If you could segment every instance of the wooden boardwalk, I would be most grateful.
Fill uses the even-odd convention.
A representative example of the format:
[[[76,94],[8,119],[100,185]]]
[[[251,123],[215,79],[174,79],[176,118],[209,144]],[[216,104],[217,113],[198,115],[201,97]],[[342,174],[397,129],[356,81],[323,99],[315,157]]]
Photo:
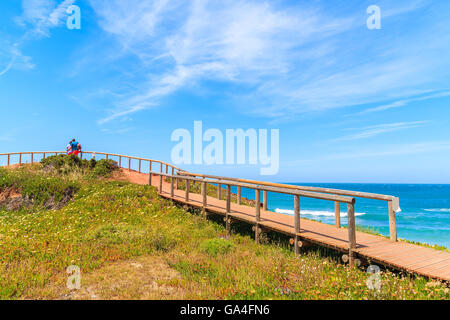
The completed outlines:
[[[387,266],[407,272],[441,280],[450,281],[450,253],[403,242],[393,242],[383,237],[356,231],[356,248],[354,252],[357,257],[369,260],[373,263]],[[348,252],[348,233],[347,229],[309,220],[301,219],[299,238],[308,242],[338,250],[344,253]],[[294,217],[287,215],[269,211],[261,210],[261,217],[260,226],[264,228],[295,237]],[[161,196],[197,208],[202,208],[202,195],[190,192],[188,201],[185,200],[185,191],[175,189],[173,199],[170,192],[170,183],[163,181]],[[237,220],[246,222],[250,224],[255,224],[255,207],[231,203],[229,216]],[[208,196],[206,211],[212,213],[226,216],[226,201]],[[124,170],[130,181],[141,184],[148,184],[148,174]],[[159,175],[153,175],[152,185],[159,188]]]
[[[216,214],[227,216],[226,223],[229,229],[230,220],[239,220],[255,226],[255,238],[258,242],[260,229],[266,229],[285,234],[292,237],[297,253],[301,244],[311,243],[338,250],[348,257],[350,264],[355,264],[355,258],[368,260],[372,263],[388,266],[403,271],[450,282],[450,253],[403,242],[397,240],[397,233],[395,214],[400,211],[398,197],[352,191],[300,186],[296,186],[233,178],[202,175],[188,172],[162,161],[101,152],[82,151],[80,157],[89,155],[93,158],[97,156],[116,159],[119,166],[130,182],[147,185],[150,177],[148,173],[142,173],[141,163],[148,163],[148,170],[152,172],[151,181],[163,197]],[[355,231],[354,206],[356,200],[352,197],[357,197],[387,201],[390,233],[390,239]],[[335,226],[309,220],[301,219],[300,206],[300,197],[320,199],[335,202]],[[226,193],[229,194],[231,186],[236,186],[239,200],[242,188],[253,189],[258,199],[263,191],[263,205],[254,207],[239,204],[206,195],[207,184],[221,184],[227,187]],[[267,191],[292,195],[295,215],[291,216],[264,210],[267,205]],[[20,152],[0,154],[1,157],[6,157],[6,165],[20,165],[27,162],[32,163],[39,158],[44,158],[49,155],[66,154],[60,150],[40,152]],[[202,195],[177,189],[172,184],[159,179],[163,176],[168,179],[202,183]],[[347,204],[348,228],[340,228],[340,203]],[[131,170],[132,161],[137,162],[137,171]],[[122,165],[124,158],[128,164],[127,171]],[[153,170],[156,164],[158,171]]]

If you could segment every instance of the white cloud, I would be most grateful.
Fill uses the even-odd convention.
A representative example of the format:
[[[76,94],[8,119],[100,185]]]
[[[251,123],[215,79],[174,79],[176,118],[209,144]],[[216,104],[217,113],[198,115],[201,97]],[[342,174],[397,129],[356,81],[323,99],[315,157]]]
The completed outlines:
[[[22,70],[29,70],[34,68],[34,66],[31,62],[31,58],[22,54],[22,53],[19,49],[17,44],[13,44],[5,40],[0,42],[0,76],[6,74],[11,68]]]
[[[22,9],[23,11],[22,16],[17,18],[17,22],[28,23],[32,23],[36,24],[40,21],[47,19],[50,14],[55,6],[55,0],[22,0]]]
[[[66,0],[62,1],[58,4],[55,0],[22,0],[22,15],[13,19],[17,24],[28,29],[22,37],[13,43],[3,43],[0,47],[0,66],[5,65],[4,69],[0,69],[0,77],[8,72],[11,68],[26,69],[31,69],[35,67],[31,62],[31,57],[22,54],[21,47],[29,41],[37,38],[50,36],[50,29],[58,26],[63,23],[63,19],[66,15],[66,9],[77,0]],[[5,59],[10,61],[6,64],[2,62]]]
[[[445,92],[440,92],[412,98],[395,101],[388,104],[385,104],[377,107],[371,108],[364,110],[361,112],[357,113],[357,115],[361,115],[369,113],[383,111],[388,110],[393,108],[397,108],[405,106],[413,102],[429,100],[429,99],[433,99],[446,97],[450,96],[450,91],[443,91]]]
[[[162,100],[180,90],[190,89],[192,95],[211,83],[231,84],[239,86],[239,92],[217,92],[227,99],[236,99],[235,104],[243,112],[274,118],[290,118],[296,114],[340,108],[397,99],[396,103],[382,107],[386,108],[404,105],[415,95],[444,90],[440,86],[450,75],[447,66],[450,62],[448,55],[450,40],[448,26],[438,29],[446,18],[444,14],[421,20],[416,25],[410,21],[408,28],[403,20],[420,9],[428,8],[430,1],[426,0],[389,2],[380,0],[384,29],[371,32],[366,30],[364,5],[342,9],[321,1],[286,6],[283,2],[246,1],[166,0],[145,1],[137,0],[88,0],[98,18],[99,26],[116,40],[119,47],[107,46],[104,51],[90,54],[100,56],[85,61],[95,61],[96,66],[102,63],[123,66],[124,77],[119,80],[121,88],[127,88],[127,96],[114,102],[108,114],[98,123],[105,123],[161,104]],[[61,22],[62,6],[74,2],[65,0],[58,7],[54,0],[24,0],[24,20],[35,25],[35,34],[48,35],[48,29]],[[440,12],[444,12],[447,5],[440,2]]]
[[[63,18],[66,17],[66,9],[77,0],[64,0],[59,2],[59,4],[54,0],[22,0],[23,15],[18,20],[24,23],[29,24],[33,27],[25,35],[23,39],[25,40],[29,37],[43,36],[48,37],[50,36],[49,32],[51,28],[53,28],[63,23]]]
[[[382,124],[356,129],[346,129],[349,130],[355,130],[360,131],[356,133],[332,140],[335,141],[345,141],[358,140],[372,137],[377,136],[384,133],[393,132],[407,129],[420,127],[426,124],[430,123],[430,121],[416,121],[412,122],[402,122],[394,123]]]
[[[239,83],[245,85],[261,85],[261,78],[286,75],[291,68],[292,58],[297,47],[346,30],[351,27],[353,19],[330,18],[314,10],[297,8],[277,9],[265,2],[237,2],[231,1],[217,2],[196,0],[190,6],[183,2],[176,2],[169,7],[165,1],[161,1],[151,6],[142,4],[124,14],[121,10],[113,11],[121,6],[117,1],[90,1],[101,19],[100,25],[107,31],[115,35],[122,46],[140,57],[144,64],[151,64],[157,59],[159,66],[163,66],[164,72],[156,74],[149,71],[148,82],[143,88],[146,93],[134,95],[127,101],[122,101],[113,113],[121,114],[129,110],[137,110],[136,105],[143,105],[149,102],[152,107],[162,97],[166,96],[181,88],[207,81],[219,81]],[[188,17],[175,23],[169,18],[181,10]],[[316,50],[310,50],[303,55],[317,56]],[[137,21],[137,25],[129,25],[130,17]],[[101,119],[102,123],[117,117]],[[320,46],[319,51],[325,50],[326,46]],[[139,21],[146,21],[144,28]],[[142,17],[152,17],[145,20]]]

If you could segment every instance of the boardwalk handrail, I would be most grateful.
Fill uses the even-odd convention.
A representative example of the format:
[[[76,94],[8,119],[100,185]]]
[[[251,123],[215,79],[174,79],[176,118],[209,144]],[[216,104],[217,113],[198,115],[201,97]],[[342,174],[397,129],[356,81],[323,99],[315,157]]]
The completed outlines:
[[[397,241],[396,213],[400,211],[399,202],[399,198],[394,196],[371,193],[346,190],[328,188],[305,186],[298,186],[294,185],[253,180],[228,177],[212,175],[208,175],[188,172],[186,171],[179,171],[180,174],[204,178],[210,178],[222,181],[233,181],[259,185],[270,186],[298,190],[317,192],[328,194],[340,195],[386,201],[388,202],[388,211],[390,230],[390,239],[393,241]],[[340,202],[335,202],[335,225],[340,228]],[[264,208],[267,209],[267,194],[263,194],[264,202]]]
[[[361,262],[358,258],[362,258],[400,270],[446,281],[450,281],[448,270],[450,257],[444,253],[404,242],[398,243],[391,243],[381,237],[362,233],[358,233],[358,247],[356,243],[355,214],[355,199],[347,194],[363,197],[388,201],[390,207],[390,211],[395,213],[393,209],[398,207],[398,198],[389,196],[334,189],[297,186],[259,181],[206,175],[201,175],[188,172],[163,161],[101,152],[84,151],[79,156],[90,154],[94,159],[96,155],[105,155],[107,159],[111,157],[118,157],[118,163],[121,168],[121,159],[128,159],[128,170],[131,170],[131,160],[139,161],[139,172],[141,172],[141,161],[148,161],[150,165],[148,173],[136,174],[139,183],[147,183],[140,179],[148,176],[148,184],[156,186],[162,197],[193,207],[200,208],[204,212],[220,214],[225,216],[227,232],[231,231],[230,226],[233,221],[241,221],[252,224],[255,235],[255,241],[260,242],[261,232],[268,230],[283,233],[291,237],[290,243],[295,245],[295,252],[300,254],[300,247],[313,243],[336,249],[345,253],[342,257],[343,261],[355,265]],[[348,230],[335,229],[331,226],[317,222],[300,219],[300,197],[314,198],[335,202],[340,209],[340,203],[347,203]],[[267,204],[267,192],[276,192],[294,196],[294,213],[293,218],[277,213],[266,210]],[[29,155],[33,164],[34,155],[42,155],[65,154],[65,151],[47,151],[43,152],[28,152],[0,153],[0,156],[7,156],[9,165],[18,159],[19,164],[23,163],[22,156]],[[255,207],[242,205],[241,192],[242,187],[255,190]],[[220,201],[207,196],[207,184],[218,185],[217,191]],[[190,192],[190,183],[201,183],[201,195]],[[231,186],[237,187],[236,205],[231,206]],[[187,184],[184,192],[178,189],[179,180],[184,180]],[[221,185],[226,186],[226,198],[221,196],[222,189]],[[159,176],[159,187],[157,182],[152,184],[152,179],[155,175]],[[158,172],[151,169],[153,163],[158,163]],[[163,189],[163,176],[170,180],[170,184],[165,183]],[[261,203],[261,190],[263,194],[263,203]],[[395,225],[390,224],[391,232]],[[177,182],[175,195],[175,181]],[[300,230],[300,223],[304,226]]]
[[[198,182],[202,184],[201,190],[202,198],[202,210],[205,211],[207,206],[207,184],[217,184],[219,189],[222,185],[226,185],[227,196],[226,197],[226,215],[225,220],[227,224],[227,230],[229,230],[231,207],[231,185],[242,189],[242,187],[255,190],[255,240],[259,242],[261,217],[260,216],[261,206],[260,195],[261,191],[268,192],[282,193],[294,196],[294,230],[295,238],[294,242],[296,252],[299,253],[300,225],[300,197],[304,197],[346,203],[347,205],[348,231],[348,248],[350,265],[353,265],[354,261],[353,252],[356,248],[356,233],[354,209],[355,199],[351,197],[298,190],[246,183],[236,181],[224,180],[226,181],[202,177],[202,178],[193,177],[189,175],[183,175],[179,174],[175,175],[149,171],[149,184],[152,185],[152,176],[155,175],[159,176],[159,190],[162,194],[163,177],[170,179],[170,198],[174,200],[174,181],[179,179],[184,180],[186,186],[184,203],[189,203],[190,186],[190,182]],[[240,200],[238,195],[238,205]]]
[[[286,184],[274,183],[252,180],[191,173],[163,161],[143,158],[111,153],[90,151],[83,151],[79,154],[82,159],[84,155],[90,154],[94,159],[96,155],[104,155],[108,159],[112,157],[118,157],[118,166],[122,168],[122,158],[128,159],[128,170],[131,170],[131,161],[135,160],[139,161],[138,172],[141,172],[141,161],[149,162],[149,172],[156,174],[152,169],[152,163],[159,163],[159,174],[164,174],[163,168],[165,165],[165,175],[169,177],[177,174],[178,178],[183,177],[185,179],[195,177],[200,177],[202,181],[217,184],[218,197],[220,200],[222,190],[221,185],[226,185],[227,187],[236,186],[238,193],[237,197],[240,204],[241,196],[241,189],[245,188],[257,190],[263,192],[263,209],[267,211],[267,192],[272,192],[290,194],[296,197],[302,196],[319,199],[334,201],[335,205],[335,225],[340,228],[340,204],[343,203],[349,204],[349,196],[363,197],[388,201],[389,207],[389,219],[391,240],[397,241],[395,215],[395,211],[398,206],[398,198],[389,196],[342,190],[312,187],[295,186]],[[42,154],[44,158],[48,155],[66,154],[66,151],[37,151],[33,152],[0,153],[0,156],[7,156],[8,160],[7,162],[10,166],[10,159],[12,155],[19,155],[19,164],[22,164],[22,155],[30,155],[32,164],[34,155]],[[255,197],[261,197],[258,191]],[[295,210],[298,203],[294,203]],[[169,167],[171,171],[171,175],[169,175]],[[354,211],[354,200],[352,206]],[[178,185],[178,179],[176,180]],[[193,181],[199,181],[199,179]]]
[[[151,163],[158,163],[162,166],[166,166],[166,171],[168,171],[168,168],[172,168],[177,171],[182,171],[182,169],[160,160],[150,159],[131,156],[116,154],[112,153],[89,151],[80,151],[80,156],[82,159],[84,154],[89,154],[95,158],[95,155],[104,155],[107,159],[110,157],[115,157],[119,158],[118,165],[122,167],[121,163],[121,159],[124,158],[129,160],[128,167],[131,171],[131,160],[139,160],[139,172],[141,172],[141,163],[142,161]],[[10,166],[11,156],[15,155],[19,155],[19,165],[22,164],[22,155],[30,155],[30,162],[34,164],[34,155],[42,155],[44,159],[48,155],[56,155],[67,154],[67,151],[31,151],[29,152],[20,152],[4,153],[0,153],[0,156],[7,156],[7,165]]]

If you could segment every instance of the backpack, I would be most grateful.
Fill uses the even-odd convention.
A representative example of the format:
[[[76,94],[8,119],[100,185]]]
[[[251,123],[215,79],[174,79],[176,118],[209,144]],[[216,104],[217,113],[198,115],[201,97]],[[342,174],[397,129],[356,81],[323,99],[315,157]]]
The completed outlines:
[[[78,143],[77,146],[77,150],[80,151],[81,151],[82,147],[81,144]]]

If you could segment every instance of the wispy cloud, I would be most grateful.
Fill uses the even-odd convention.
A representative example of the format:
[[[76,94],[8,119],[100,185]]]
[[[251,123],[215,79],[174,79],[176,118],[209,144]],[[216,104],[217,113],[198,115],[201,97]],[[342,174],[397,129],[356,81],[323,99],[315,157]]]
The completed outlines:
[[[0,50],[0,62],[2,62],[2,55],[8,57],[9,61],[3,69],[0,69],[0,77],[14,67],[16,68],[31,69],[35,67],[31,62],[31,57],[22,54],[21,49],[27,42],[34,39],[38,39],[42,37],[50,37],[50,29],[58,26],[63,23],[63,19],[66,15],[66,9],[77,0],[66,0],[62,1],[58,4],[55,0],[22,0],[22,15],[14,18],[15,23],[27,29],[25,33],[18,39],[12,43],[2,43]]]
[[[34,68],[34,64],[31,63],[31,59],[29,56],[25,56],[20,50],[17,44],[14,44],[9,41],[4,40],[0,42],[0,76],[5,75],[11,68],[22,70],[29,70]]]
[[[180,89],[207,81],[231,82],[243,85],[258,86],[264,77],[286,76],[290,69],[296,48],[346,30],[352,26],[353,18],[333,18],[315,10],[296,7],[287,9],[278,9],[268,3],[252,1],[244,2],[225,1],[221,2],[203,1],[196,0],[189,3],[174,0],[170,5],[165,1],[156,1],[153,5],[143,4],[133,1],[134,10],[125,13],[119,10],[120,14],[109,14],[119,5],[119,1],[91,1],[92,5],[101,18],[101,25],[106,31],[115,35],[123,47],[137,54],[144,64],[155,65],[155,60],[162,71],[158,74],[152,73],[148,76],[148,87],[143,86],[144,93],[135,95],[126,101],[121,102],[112,115],[99,122],[104,123],[128,112],[142,110],[135,106],[153,106],[160,99]],[[309,59],[320,54],[315,49],[303,53],[304,57]],[[320,52],[328,51],[328,46],[320,46]],[[131,16],[138,26],[129,24]],[[187,13],[187,18],[183,19],[179,12]],[[141,28],[145,21],[146,28]]]
[[[46,37],[50,37],[50,29],[58,26],[63,23],[63,18],[67,16],[66,11],[69,6],[75,3],[76,0],[65,0],[61,1],[49,0],[22,0],[22,4],[23,14],[15,19],[15,22],[26,27],[30,25],[30,27],[22,39],[24,41],[31,37],[38,37],[42,36]]]
[[[124,5],[122,1],[91,0],[90,3],[100,18],[100,26],[107,32],[114,35],[121,47],[123,56],[131,54],[140,59],[142,69],[138,73],[144,79],[135,92],[131,92],[129,97],[116,103],[108,116],[99,121],[104,123],[160,104],[162,99],[182,89],[197,88],[209,83],[232,83],[240,86],[241,93],[229,95],[247,106],[241,110],[263,116],[281,118],[294,114],[373,103],[390,99],[407,100],[413,95],[424,94],[441,89],[440,82],[449,76],[448,68],[444,68],[450,61],[446,54],[450,48],[450,38],[442,28],[438,29],[446,15],[435,14],[433,20],[423,20],[420,29],[411,27],[411,31],[394,41],[391,37],[394,29],[361,35],[366,26],[360,11],[365,12],[365,6],[342,11],[340,15],[331,15],[321,1],[314,4],[283,7],[275,3],[252,1],[241,2],[196,0],[191,2],[162,0],[149,2],[133,0],[127,2],[127,10],[121,10]],[[399,23],[404,16],[429,7],[430,0],[389,2],[381,1],[384,29],[388,29],[391,23]],[[420,44],[426,40],[429,45],[425,48]]]
[[[349,135],[344,136],[339,138],[333,139],[333,141],[345,141],[358,140],[377,136],[384,133],[399,131],[407,129],[415,128],[423,126],[426,124],[430,123],[430,121],[415,121],[413,122],[402,122],[394,123],[382,124],[355,129],[346,129],[350,130],[360,131],[359,132]]]
[[[360,112],[355,115],[363,115],[369,113],[383,111],[395,108],[403,107],[411,103],[419,101],[425,101],[427,100],[441,98],[450,96],[450,91],[444,91],[442,92],[441,92],[415,97],[409,99],[405,99],[392,102],[393,103],[386,104],[376,107],[367,109]]]

